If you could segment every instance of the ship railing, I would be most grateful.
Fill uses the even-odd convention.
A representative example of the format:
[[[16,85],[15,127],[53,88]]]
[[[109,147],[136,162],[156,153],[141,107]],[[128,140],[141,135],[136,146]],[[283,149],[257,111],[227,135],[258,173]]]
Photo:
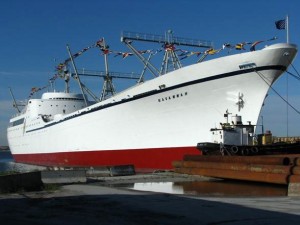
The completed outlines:
[[[185,38],[179,37],[175,37],[172,35],[159,35],[142,33],[126,31],[123,31],[121,35],[121,41],[123,42],[126,40],[133,40],[144,41],[160,43],[167,43],[172,44],[189,46],[194,47],[213,48],[213,42],[204,40]]]
[[[136,80],[140,78],[140,77],[141,76],[136,73],[131,72],[133,73],[114,72],[109,72],[109,77],[114,78],[134,79],[136,79]],[[107,73],[104,71],[99,71],[87,70],[83,69],[78,71],[78,75],[87,76],[107,77]]]

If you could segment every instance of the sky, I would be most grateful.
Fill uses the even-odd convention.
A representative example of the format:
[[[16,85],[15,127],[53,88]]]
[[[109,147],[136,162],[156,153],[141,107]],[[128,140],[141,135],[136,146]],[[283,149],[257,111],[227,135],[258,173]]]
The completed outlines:
[[[215,48],[219,48],[225,43],[253,42],[260,40],[267,40],[276,36],[278,40],[264,44],[286,42],[286,30],[279,30],[275,28],[275,21],[289,17],[289,41],[300,46],[300,0],[253,0],[249,1],[235,0],[211,0],[207,1],[197,0],[184,1],[180,0],[91,0],[80,1],[76,0],[0,0],[0,54],[0,145],[7,145],[6,134],[9,118],[16,113],[9,91],[9,86],[13,91],[16,100],[24,100],[28,99],[32,87],[44,87],[55,73],[55,66],[69,57],[65,46],[69,44],[72,54],[92,45],[103,36],[110,49],[114,51],[129,52],[128,48],[120,41],[121,31],[129,31],[142,33],[164,35],[166,31],[172,30],[174,36],[213,41]],[[261,112],[259,123],[264,125],[264,130],[270,130],[276,136],[300,136],[300,115],[283,101],[281,97],[289,101],[293,107],[300,111],[300,97],[299,80],[286,73],[272,87],[277,91],[270,90]],[[143,66],[134,56],[123,59],[112,54],[109,57],[109,71],[141,73]],[[97,48],[93,48],[76,59],[77,69],[104,70],[103,57]],[[102,87],[102,80],[86,78],[85,82],[99,95]],[[115,84],[117,91],[133,84],[126,80],[119,80]],[[293,64],[294,68],[287,69],[294,74],[300,71],[300,61],[298,55]],[[142,50],[161,47],[143,43],[139,46]],[[55,81],[55,90],[62,91],[64,81]],[[183,64],[187,64],[191,61],[196,62],[196,58],[189,57]]]

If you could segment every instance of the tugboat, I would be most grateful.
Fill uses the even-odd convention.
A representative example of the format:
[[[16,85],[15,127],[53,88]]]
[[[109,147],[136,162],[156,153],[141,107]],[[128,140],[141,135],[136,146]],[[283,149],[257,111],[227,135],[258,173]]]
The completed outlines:
[[[243,124],[242,120],[242,116],[238,115],[232,115],[228,111],[223,115],[226,119],[226,123],[220,123],[220,128],[211,128],[210,130],[212,137],[212,142],[201,142],[197,144],[197,148],[202,151],[204,155],[242,155],[246,156],[261,155],[291,154],[300,154],[300,142],[288,143],[280,142],[282,143],[272,143],[272,133],[268,129],[265,133],[256,135],[254,133],[256,125],[253,125],[249,120],[247,124]],[[231,121],[229,121],[229,116],[231,115]]]

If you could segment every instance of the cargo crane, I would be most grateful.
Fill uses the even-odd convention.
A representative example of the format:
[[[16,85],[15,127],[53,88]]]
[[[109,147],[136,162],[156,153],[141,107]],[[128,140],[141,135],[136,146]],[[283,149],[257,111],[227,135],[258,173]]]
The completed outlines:
[[[144,65],[155,77],[160,76],[169,72],[172,70],[176,70],[182,67],[181,62],[176,52],[176,46],[180,46],[180,45],[184,46],[206,48],[210,49],[213,48],[213,43],[209,41],[205,41],[201,40],[184,38],[178,37],[173,36],[173,30],[168,30],[165,35],[160,35],[148,34],[132,32],[124,31],[121,36],[121,42],[125,43],[125,44],[132,52]],[[147,59],[143,56],[141,52],[136,49],[132,44],[133,41],[141,41],[157,43],[161,44],[165,52],[164,53],[162,64],[160,69],[158,69],[152,64],[149,61],[151,57]]]

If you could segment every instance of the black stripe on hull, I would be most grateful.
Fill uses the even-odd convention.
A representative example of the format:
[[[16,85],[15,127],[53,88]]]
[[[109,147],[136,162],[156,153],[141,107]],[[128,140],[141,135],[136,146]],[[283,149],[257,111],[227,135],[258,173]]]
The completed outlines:
[[[273,65],[275,66],[267,66],[259,67],[248,69],[235,71],[227,73],[212,76],[179,84],[159,90],[154,90],[139,94],[133,96],[133,97],[116,102],[103,105],[93,108],[88,111],[81,112],[80,114],[70,116],[65,118],[65,119],[52,123],[46,125],[40,128],[33,129],[25,132],[27,133],[43,129],[66,121],[72,119],[97,111],[115,106],[122,104],[140,99],[161,93],[180,88],[210,81],[226,78],[234,76],[240,75],[257,71],[270,70],[276,70],[285,71],[287,67],[278,65]]]

